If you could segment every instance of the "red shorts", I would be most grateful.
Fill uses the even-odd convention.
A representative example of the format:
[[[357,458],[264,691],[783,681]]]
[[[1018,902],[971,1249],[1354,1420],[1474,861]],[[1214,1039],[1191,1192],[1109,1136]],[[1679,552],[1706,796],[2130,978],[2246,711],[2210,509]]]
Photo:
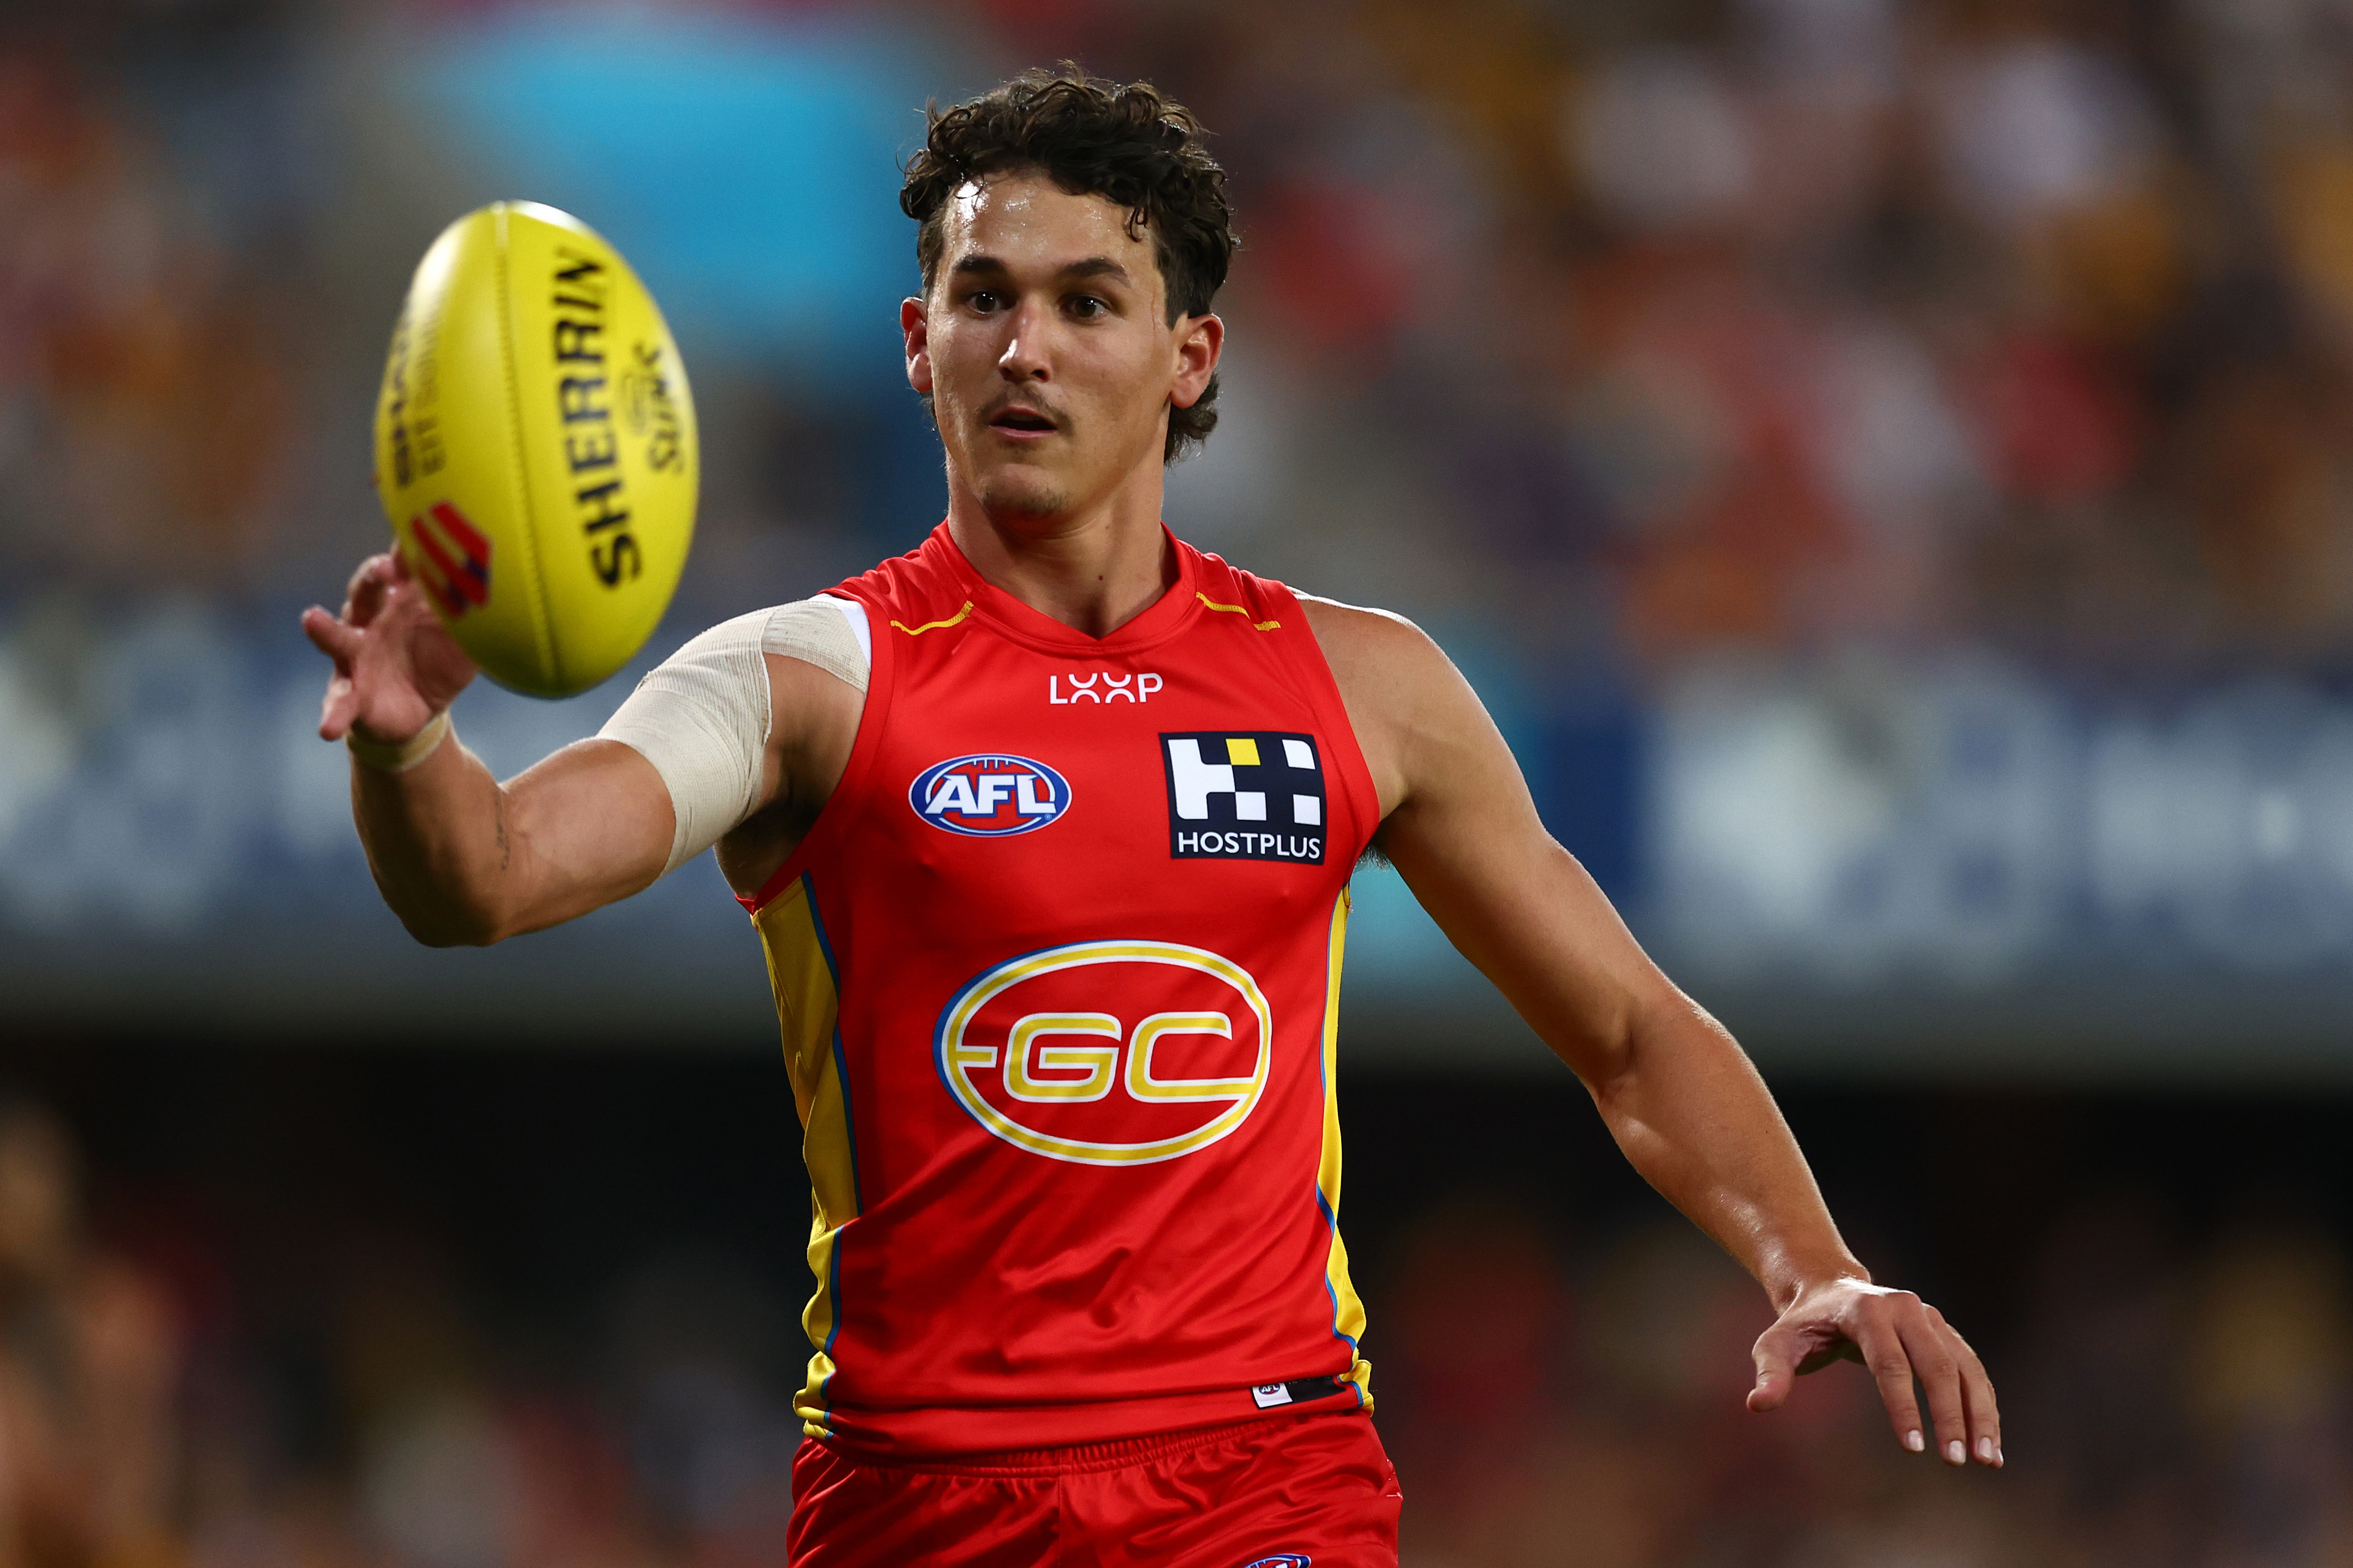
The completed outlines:
[[[803,1441],[793,1466],[795,1507],[787,1536],[789,1568],[1397,1568],[1400,1494],[1396,1476],[1366,1414],[1353,1412],[1270,1418],[1143,1439],[984,1456],[934,1464],[856,1459],[825,1443]]]

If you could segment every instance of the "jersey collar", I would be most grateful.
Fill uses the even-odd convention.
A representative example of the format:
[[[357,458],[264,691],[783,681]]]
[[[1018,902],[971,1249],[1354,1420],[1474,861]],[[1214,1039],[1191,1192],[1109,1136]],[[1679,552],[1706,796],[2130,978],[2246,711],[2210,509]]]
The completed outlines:
[[[1104,637],[1097,638],[1060,623],[984,580],[958,547],[944,520],[933,535],[980,616],[1010,639],[1040,651],[1086,658],[1121,657],[1154,647],[1177,633],[1199,611],[1198,552],[1161,525],[1163,534],[1174,549],[1179,568],[1178,578],[1156,601]]]

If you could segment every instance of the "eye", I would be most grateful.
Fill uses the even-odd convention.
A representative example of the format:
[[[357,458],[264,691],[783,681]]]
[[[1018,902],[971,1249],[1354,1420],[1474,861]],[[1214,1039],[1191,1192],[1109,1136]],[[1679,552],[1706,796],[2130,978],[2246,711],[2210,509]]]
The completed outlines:
[[[1095,319],[1108,312],[1108,304],[1099,297],[1088,296],[1077,296],[1072,299],[1069,307],[1072,314],[1082,320]]]
[[[980,313],[992,313],[1001,303],[999,297],[990,290],[976,290],[966,297],[966,303],[969,308]]]

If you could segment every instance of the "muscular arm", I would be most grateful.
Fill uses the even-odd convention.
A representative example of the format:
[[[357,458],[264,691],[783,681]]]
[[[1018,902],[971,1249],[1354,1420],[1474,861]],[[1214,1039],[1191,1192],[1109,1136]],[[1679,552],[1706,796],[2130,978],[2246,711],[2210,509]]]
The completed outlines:
[[[486,944],[576,917],[649,887],[661,871],[670,840],[671,806],[661,777],[641,755],[615,741],[586,740],[562,749],[503,784],[454,737],[418,766],[398,774],[359,763],[353,764],[354,816],[378,889],[411,934],[428,945]]]
[[[1781,1318],[1758,1343],[1754,1409],[1779,1405],[1793,1376],[1844,1353],[1870,1363],[1901,1441],[1925,1447],[1912,1384],[1916,1372],[1927,1392],[1939,1453],[1999,1462],[1999,1427],[1990,1386],[1966,1343],[1915,1296],[1878,1289],[1841,1240],[1800,1152],[1758,1074],[1726,1031],[1669,981],[1643,952],[1585,869],[1545,831],[1514,760],[1470,687],[1426,636],[1397,617],[1308,599],[1307,616],[1331,664],[1381,799],[1379,845],[1438,924],[1584,1083],[1618,1144],[1645,1178],[1755,1275]]]
[[[353,813],[379,890],[410,932],[427,945],[484,944],[566,921],[645,889],[661,874],[671,846],[674,818],[670,791],[653,763],[627,743],[593,738],[565,748],[502,784],[452,735],[422,761],[399,772],[353,760]],[[320,733],[396,745],[417,736],[470,680],[475,671],[394,559],[379,555],[362,565],[339,618],[315,607],[304,616],[305,633],[335,661]],[[773,709],[756,812],[722,844],[722,863],[740,891],[756,886],[787,856],[841,772],[858,721],[859,694],[835,678],[796,660],[767,656]]]

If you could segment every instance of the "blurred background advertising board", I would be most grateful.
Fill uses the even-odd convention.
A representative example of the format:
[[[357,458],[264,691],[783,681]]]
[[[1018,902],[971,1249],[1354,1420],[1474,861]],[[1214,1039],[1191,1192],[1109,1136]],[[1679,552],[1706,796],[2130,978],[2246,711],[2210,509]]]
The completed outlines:
[[[2305,673],[2266,672],[2159,692],[2088,694],[1982,648],[1903,657],[1851,648],[1815,658],[1716,655],[1649,690],[1548,691],[1508,666],[1488,687],[1551,826],[1583,858],[1684,984],[1716,1005],[1767,1061],[1882,1072],[2353,1071],[2353,706]],[[293,605],[237,606],[188,596],[105,604],[58,595],[18,606],[0,644],[0,904],[9,932],[0,973],[19,1012],[100,1024],[186,1015],[282,1027],[332,1002],[383,1008],[422,992],[454,1027],[536,1023],[589,1038],[756,1049],[773,1026],[754,937],[708,858],[593,919],[485,952],[420,950],[375,899],[349,816],[344,754],[313,735],[322,670],[286,632]],[[1540,1068],[1546,1058],[1383,867],[1358,874],[1348,988],[1352,1041],[1371,1057]],[[593,694],[549,704],[480,684],[462,700],[463,736],[502,775],[597,729],[649,659]],[[1502,657],[1469,629],[1456,653],[1477,676]]]

